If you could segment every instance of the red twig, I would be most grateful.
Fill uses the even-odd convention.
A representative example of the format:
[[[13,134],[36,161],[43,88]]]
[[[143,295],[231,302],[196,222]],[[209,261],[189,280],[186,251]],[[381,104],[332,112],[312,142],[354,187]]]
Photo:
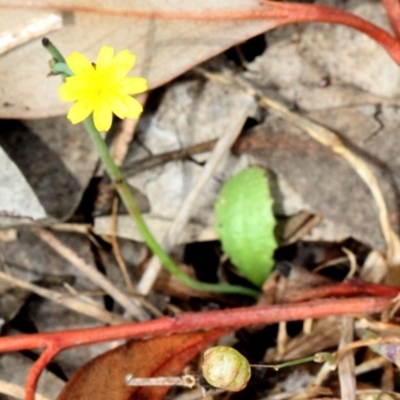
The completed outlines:
[[[13,7],[56,10],[67,12],[96,12],[111,15],[122,15],[126,17],[155,19],[221,21],[240,20],[245,21],[265,19],[271,21],[270,29],[283,25],[294,23],[322,22],[345,25],[364,33],[382,46],[396,62],[400,65],[400,42],[386,31],[364,19],[350,13],[332,7],[312,4],[289,3],[269,0],[262,0],[264,7],[254,7],[248,10],[210,11],[206,12],[158,10],[133,8],[123,4],[117,7],[110,8],[79,5],[75,3],[71,5],[61,3],[48,5],[35,4],[29,5],[25,2],[13,2],[12,5],[6,4],[0,4],[0,8]],[[399,0],[382,0],[397,38],[399,37],[400,23],[399,15],[400,11]]]
[[[220,328],[233,330],[253,324],[265,323],[269,324],[284,321],[303,320],[309,318],[319,318],[331,315],[343,315],[381,312],[390,304],[391,298],[387,297],[374,298],[368,297],[361,298],[339,299],[331,299],[312,301],[302,303],[279,305],[264,307],[255,307],[213,311],[198,313],[192,312],[179,314],[174,318],[165,317],[155,320],[117,326],[44,333],[6,337],[0,339],[0,352],[6,352],[45,347],[46,349],[31,370],[26,385],[26,400],[33,400],[37,381],[42,371],[51,359],[59,352],[72,347],[87,345],[119,339],[126,339],[139,338],[169,334]]]
[[[366,34],[383,47],[387,51],[394,61],[400,64],[400,42],[384,30],[362,18],[347,12],[327,6],[311,4],[305,4],[278,2],[267,0],[262,1],[274,16],[271,18],[280,18],[283,26],[283,24],[310,22],[322,22],[345,25]],[[398,2],[398,0],[382,0],[390,5],[391,11],[394,12],[394,2]],[[279,10],[282,12],[281,16],[275,16]],[[397,20],[397,25],[400,23]]]
[[[34,400],[35,396],[36,388],[39,378],[42,372],[53,358],[61,351],[63,350],[62,345],[58,345],[56,339],[54,341],[48,344],[45,350],[31,368],[27,378],[25,387],[26,399]]]
[[[400,294],[400,288],[393,286],[374,284],[367,283],[356,279],[352,279],[347,282],[340,283],[338,284],[328,285],[312,288],[308,288],[307,290],[291,293],[289,293],[285,300],[292,302],[306,301],[312,299],[319,299],[336,296],[346,296],[367,295],[381,297],[395,297]]]
[[[400,1],[398,0],[382,0],[382,2],[386,10],[387,15],[392,28],[397,39],[400,39]]]
[[[157,320],[128,324],[119,326],[5,337],[0,339],[0,352],[18,351],[26,349],[45,348],[43,353],[29,373],[26,386],[27,400],[33,400],[37,381],[42,371],[51,359],[59,352],[68,348],[119,339],[138,338],[167,334],[208,329],[225,328],[234,330],[252,324],[299,320],[310,318],[319,318],[331,315],[339,315],[380,312],[390,304],[390,298],[398,294],[398,290],[387,286],[354,284],[350,282],[332,286],[313,289],[297,295],[296,300],[337,295],[366,294],[385,297],[366,297],[360,298],[319,300],[287,305],[280,305],[258,308],[245,308],[197,313],[183,313],[174,318],[161,318]],[[256,20],[262,19],[271,20],[270,28],[292,23],[323,22],[346,25],[366,34],[382,46],[396,62],[400,64],[400,24],[400,5],[398,0],[382,0],[385,7],[396,38],[377,26],[350,13],[326,6],[279,2],[263,0],[264,7],[241,11],[219,11],[207,13],[195,12],[144,11],[120,8],[100,11],[109,14],[117,14],[139,18],[151,18],[226,21],[231,20]],[[79,8],[74,5],[72,11],[99,11],[99,9]],[[62,5],[49,8],[68,12],[68,7]],[[11,7],[24,7],[27,2],[19,2]]]

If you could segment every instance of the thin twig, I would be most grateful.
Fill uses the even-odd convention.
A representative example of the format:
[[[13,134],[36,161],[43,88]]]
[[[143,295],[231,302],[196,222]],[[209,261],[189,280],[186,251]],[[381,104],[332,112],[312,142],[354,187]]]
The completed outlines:
[[[285,239],[283,244],[286,245],[291,244],[296,242],[302,238],[307,234],[315,227],[320,224],[323,220],[323,216],[319,215],[313,215],[305,221],[305,223],[300,226],[296,231],[292,233],[290,237],[286,238]]]
[[[127,320],[117,315],[110,313],[101,307],[78,299],[69,297],[62,294],[13,277],[3,272],[0,272],[0,279],[27,290],[38,295],[79,313],[89,316],[107,324],[116,325],[129,322]]]
[[[369,339],[365,339],[357,341],[350,343],[346,346],[338,351],[336,355],[338,362],[350,351],[363,347],[367,347],[377,345],[391,344],[395,344],[400,345],[400,338],[397,336],[389,336],[387,337],[381,337]]]
[[[128,373],[125,378],[125,383],[129,386],[179,386],[183,387],[192,388],[197,384],[197,378],[193,375],[187,375],[172,377],[135,377]]]
[[[0,380],[0,393],[18,399],[24,400],[25,398],[25,389],[22,387],[18,385],[2,380]],[[40,394],[35,394],[35,400],[52,400]]]
[[[383,368],[383,367],[388,361],[385,357],[381,356],[370,359],[368,359],[355,367],[355,372],[356,376],[360,375],[379,369]]]
[[[133,293],[135,291],[128,273],[126,265],[121,255],[117,238],[117,234],[118,214],[119,201],[118,197],[114,197],[112,205],[111,220],[111,232],[110,239],[113,253],[116,261],[120,269],[125,281],[127,288],[128,292]]]
[[[338,368],[340,387],[340,391],[342,399],[351,400],[355,400],[356,396],[355,362],[353,353],[347,353],[340,361],[338,364]],[[343,348],[353,341],[354,321],[353,317],[347,316],[342,318],[342,324],[341,337],[339,345],[339,349]]]
[[[83,223],[79,224],[80,223],[65,223],[62,222],[51,225],[51,229],[54,230],[62,232],[71,232],[78,233],[86,235],[90,234],[90,230],[92,226],[91,224],[87,224]]]
[[[112,144],[111,153],[112,156],[116,165],[120,167],[123,164],[129,149],[129,147],[134,137],[136,127],[139,121],[137,120],[127,118],[122,120],[115,138]],[[147,98],[147,94],[143,97]]]
[[[132,162],[132,163],[126,164],[122,167],[122,171],[127,177],[134,175],[138,173],[164,164],[171,161],[180,160],[184,159],[196,154],[205,152],[213,149],[217,141],[216,139],[211,140],[188,147],[156,155]]]
[[[40,239],[46,243],[77,268],[81,272],[105,291],[121,305],[136,319],[140,321],[143,321],[149,318],[148,314],[141,308],[123,293],[93,266],[85,262],[85,260],[80,257],[71,249],[64,244],[50,232],[36,227],[33,231]]]

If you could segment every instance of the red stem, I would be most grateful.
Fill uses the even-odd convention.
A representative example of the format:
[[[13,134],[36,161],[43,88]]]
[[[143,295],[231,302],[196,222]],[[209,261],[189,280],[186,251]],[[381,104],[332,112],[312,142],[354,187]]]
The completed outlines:
[[[274,15],[273,18],[282,18],[281,24],[313,22],[322,22],[345,25],[361,32],[369,36],[386,50],[396,63],[400,64],[400,42],[386,31],[362,18],[347,12],[327,6],[311,4],[306,4],[279,2],[267,0],[262,0],[266,7],[270,9]],[[390,11],[394,13],[394,7],[393,2],[398,2],[398,0],[382,0],[389,4]],[[277,14],[278,10],[284,11],[280,17]],[[400,23],[398,19],[397,26]]]
[[[382,2],[386,10],[387,15],[392,28],[397,39],[400,39],[400,4],[399,0],[382,0]]]
[[[44,351],[31,368],[28,375],[25,386],[25,390],[26,400],[34,400],[35,396],[36,388],[39,378],[42,372],[48,364],[63,348],[59,345],[58,346],[54,343],[49,344],[45,351]]]
[[[309,318],[320,318],[332,315],[343,315],[382,312],[390,303],[392,298],[386,297],[359,297],[361,298],[316,300],[302,303],[278,305],[263,307],[256,307],[211,311],[198,313],[194,312],[182,313],[173,318],[165,317],[155,320],[116,326],[43,333],[5,337],[0,339],[0,352],[6,352],[45,347],[47,348],[31,370],[29,374],[26,386],[26,400],[33,400],[37,381],[42,371],[55,354],[68,348],[121,339],[141,338],[168,334],[220,328],[235,330],[249,325],[263,323],[269,324],[284,321],[303,320]]]
[[[356,279],[353,279],[346,282],[336,284],[317,287],[313,288],[309,288],[306,290],[289,294],[287,298],[285,296],[285,301],[292,302],[297,302],[306,301],[312,299],[319,299],[336,296],[347,296],[366,295],[382,297],[395,297],[400,293],[400,289],[399,287],[384,285],[367,283]]]
[[[61,3],[48,5],[35,5],[28,8],[41,9],[48,9],[68,12],[96,12],[111,15],[120,15],[138,18],[163,19],[216,21],[270,19],[271,21],[270,29],[283,25],[294,23],[322,22],[345,25],[364,33],[385,48],[394,61],[400,64],[400,45],[399,41],[383,29],[351,13],[327,6],[311,4],[290,3],[266,0],[261,0],[265,7],[246,10],[216,11],[205,12],[187,11],[159,11],[134,9],[129,6],[124,6],[109,8],[93,7],[74,4],[70,6]],[[397,0],[382,0],[395,33],[398,38],[400,26],[400,7]],[[26,8],[26,2],[11,3],[13,8]],[[0,8],[8,8],[7,4],[2,4]]]
[[[390,302],[391,297],[358,297],[360,298],[315,300],[296,304],[288,304],[258,307],[250,307],[202,312],[186,312],[179,314],[174,318],[166,317],[144,322],[132,323],[115,326],[42,333],[4,337],[0,339],[0,353],[52,346],[60,351],[68,348],[121,339],[139,338],[174,333],[221,328],[237,329],[249,325],[263,323],[269,324],[284,321],[302,320],[309,318],[320,318],[331,315],[342,315],[364,313],[373,313],[382,311]]]

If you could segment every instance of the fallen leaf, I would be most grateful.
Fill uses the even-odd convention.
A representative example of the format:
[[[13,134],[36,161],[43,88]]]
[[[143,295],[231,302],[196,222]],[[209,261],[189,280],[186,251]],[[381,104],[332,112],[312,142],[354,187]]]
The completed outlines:
[[[24,122],[31,133],[37,136],[44,146],[35,149],[35,156],[32,161],[36,166],[33,170],[39,170],[38,165],[44,164],[43,168],[45,172],[40,183],[36,185],[35,190],[49,214],[53,217],[64,220],[71,215],[79,204],[84,192],[93,176],[99,157],[89,137],[82,124],[73,126],[65,117],[42,119]],[[46,159],[46,163],[43,162],[43,157],[50,153],[54,154],[58,159],[50,158]],[[32,142],[25,145],[32,150]],[[39,152],[45,147],[47,148],[47,152]],[[30,175],[35,175],[31,171]],[[13,157],[14,162],[17,159]]]
[[[105,44],[112,46],[118,51],[127,48],[137,55],[137,63],[133,74],[146,77],[151,89],[166,83],[194,66],[236,44],[277,26],[279,22],[265,19],[241,20],[205,19],[212,12],[219,12],[260,10],[264,7],[256,0],[232,0],[199,2],[195,0],[182,2],[176,1],[167,2],[161,1],[145,2],[138,0],[127,3],[122,0],[114,1],[110,9],[107,2],[89,1],[49,1],[45,0],[29,3],[17,0],[10,5],[8,1],[0,0],[0,10],[18,9],[21,14],[21,22],[27,19],[24,13],[34,10],[58,11],[64,12],[63,28],[48,35],[63,54],[67,55],[74,51],[82,52],[90,59],[94,60],[101,46]],[[2,55],[2,61],[0,67],[0,84],[3,100],[0,105],[0,118],[37,118],[61,115],[67,112],[69,105],[60,102],[57,91],[60,81],[59,77],[45,78],[49,71],[47,64],[50,57],[41,46],[39,39],[35,39]],[[202,20],[184,19],[186,14],[203,12],[206,17]],[[176,18],[162,18],[162,13],[172,13]],[[7,15],[0,14],[0,27]]]
[[[345,161],[325,147],[314,141],[297,128],[279,118],[270,117],[266,122],[253,130],[254,135],[248,137],[247,144],[242,143],[261,165],[272,169],[278,174],[284,176],[291,186],[304,200],[308,205],[306,209],[311,213],[323,215],[326,220],[334,224],[335,237],[327,237],[327,234],[332,235],[332,231],[320,232],[319,240],[341,240],[350,236],[377,249],[385,249],[385,244],[381,233],[374,202],[368,190],[356,173]]]
[[[400,80],[399,68],[375,42],[342,26],[310,24],[302,28],[300,33],[293,27],[278,29],[267,34],[268,49],[251,64],[245,74],[257,88],[273,90],[272,96],[299,108],[310,119],[337,132],[349,148],[365,160],[377,178],[388,208],[394,229],[398,232],[398,174],[400,170],[400,162],[396,150],[399,145],[398,132],[399,119],[396,81]],[[263,124],[252,130],[266,139],[262,149],[253,147],[256,160],[284,177],[305,203],[304,210],[324,216],[323,225],[314,230],[310,239],[340,241],[350,236],[378,250],[384,250],[386,246],[380,229],[377,207],[368,189],[347,162],[307,137],[301,130],[274,115],[269,115]],[[380,4],[360,4],[355,1],[349,1],[345,8],[386,27],[384,10]],[[326,86],[320,84],[327,79]]]
[[[26,122],[27,128],[21,125],[12,125],[1,134],[0,141],[0,180],[2,184],[0,190],[0,227],[5,227],[37,222],[43,223],[68,218],[80,203],[84,191],[89,183],[98,160],[98,156],[82,126],[72,126],[64,117]]]
[[[329,107],[339,107],[384,101],[399,95],[399,86],[395,83],[400,81],[400,69],[383,48],[370,38],[344,26],[335,24],[306,24],[298,29],[294,26],[289,26],[266,33],[268,46],[267,50],[248,65],[248,70],[245,74],[247,78],[255,80],[260,87],[274,87],[283,98],[294,101],[303,109],[312,110],[323,110]],[[355,0],[348,0],[344,9],[371,21],[386,30],[390,30],[385,11],[379,2],[361,3]]]
[[[4,151],[0,146],[0,180],[2,183],[0,187],[0,208],[1,224],[2,228],[21,223],[22,224],[46,218],[46,213],[34,192],[15,164]]]
[[[71,378],[62,391],[57,400],[75,400],[79,399],[86,400],[92,399],[101,400],[122,400],[126,399],[155,400],[162,400],[170,387],[142,387],[128,386],[125,382],[125,377],[130,374],[134,377],[155,377],[178,376],[182,373],[183,368],[206,346],[228,332],[220,330],[213,330],[206,332],[179,334],[145,340],[131,341],[92,360],[77,371]]]

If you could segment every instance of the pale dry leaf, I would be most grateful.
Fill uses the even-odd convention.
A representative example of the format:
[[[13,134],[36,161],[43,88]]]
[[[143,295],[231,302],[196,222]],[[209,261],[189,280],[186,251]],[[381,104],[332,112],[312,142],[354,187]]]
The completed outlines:
[[[337,157],[302,137],[301,133],[279,118],[267,118],[264,128],[268,146],[259,155],[269,166],[285,176],[291,185],[311,207],[310,211],[325,216],[330,230],[325,233],[319,228],[320,240],[339,240],[345,236],[352,236],[380,250],[386,248],[378,223],[378,212],[389,251],[390,262],[397,263],[396,257],[398,245],[389,225],[389,219],[398,233],[398,201],[400,161],[397,155],[399,141],[397,133],[399,123],[397,91],[398,86],[392,83],[400,81],[400,70],[373,41],[345,27],[335,25],[309,24],[299,31],[291,27],[281,28],[267,34],[268,49],[251,64],[246,75],[256,87],[271,90],[290,104],[296,104],[311,119],[340,133],[345,145],[367,163],[379,182],[380,190],[367,176],[360,162],[352,163],[356,171],[364,176],[378,200],[377,192],[382,191],[389,210],[387,215],[381,198],[378,202],[379,211],[371,200],[364,184]],[[360,4],[356,1],[349,1],[345,8],[366,17],[387,28],[382,7],[379,3]]]
[[[13,161],[8,156],[0,146],[0,180],[2,183],[0,186],[0,210],[1,226],[4,227],[44,220],[47,216],[45,211],[34,192]]]
[[[30,176],[32,181],[37,182],[33,186],[40,199],[45,206],[46,210],[51,216],[64,220],[70,216],[79,204],[93,174],[98,162],[98,155],[91,141],[82,125],[73,125],[64,117],[41,119],[33,121],[25,121],[25,125],[29,128],[30,133],[38,138],[35,142],[27,142],[26,146],[33,154],[30,169],[26,168],[25,174]],[[32,152],[32,146],[37,144],[36,148]],[[42,175],[38,177],[38,171],[42,171]]]
[[[30,41],[35,38],[41,37],[49,33],[62,27],[62,19],[61,14],[36,10],[26,10],[22,11],[17,9],[9,9],[5,10],[2,10],[0,17],[0,24],[1,28],[0,35],[0,55],[14,48]]]
[[[367,36],[341,25],[329,24],[306,24],[297,29],[294,25],[267,32],[268,49],[248,66],[247,77],[255,80],[259,87],[274,87],[283,98],[295,102],[302,108],[308,110],[318,110],[352,105],[352,106],[381,102],[385,105],[400,94],[400,70],[398,66],[377,43]],[[345,9],[373,22],[390,32],[390,28],[383,5],[378,2],[367,2],[361,3],[356,0],[346,1]]]
[[[0,137],[1,155],[1,179],[2,185],[0,189],[0,227],[14,226],[40,221],[44,223],[54,222],[58,219],[66,219],[71,215],[79,204],[83,194],[91,178],[98,161],[98,156],[82,126],[73,126],[63,117],[25,122],[28,128],[16,123],[7,124]]]
[[[274,117],[269,117],[266,122],[253,130],[255,135],[260,138],[260,142],[254,144],[249,150],[259,162],[282,175],[309,206],[308,211],[322,215],[328,220],[324,225],[325,230],[318,229],[319,237],[312,236],[319,240],[340,240],[346,237],[351,236],[379,249],[384,249],[385,244],[380,231],[375,206],[366,187],[362,183],[349,165],[338,156],[306,136],[307,135],[280,118]],[[350,197],[341,194],[349,193]],[[368,220],[363,216],[369,215]]]
[[[175,0],[167,2],[156,0],[145,2],[137,0],[128,3],[122,0],[110,2],[86,1],[83,6],[81,1],[45,1],[29,2],[17,0],[11,4],[7,1],[0,0],[0,9],[17,9],[21,12],[39,9],[51,12],[55,11],[64,12],[63,28],[48,36],[66,56],[74,50],[82,53],[94,61],[101,46],[106,44],[114,47],[118,51],[127,48],[137,55],[137,63],[132,74],[143,76],[148,79],[150,89],[169,81],[198,64],[234,45],[275,27],[278,22],[266,19],[244,20],[239,21],[224,19],[222,13],[260,10],[262,6],[257,0],[211,1],[199,2],[195,0],[182,2]],[[49,57],[42,48],[39,40],[34,40],[3,55],[0,64],[0,86],[2,90],[2,102],[0,106],[0,118],[35,118],[61,115],[67,112],[69,104],[59,102],[57,89],[61,82],[59,77],[45,78],[49,70],[47,64]],[[210,20],[204,19],[212,12],[220,12],[219,19]],[[189,18],[189,14],[197,14],[197,19]],[[168,19],[165,13],[174,13]]]

